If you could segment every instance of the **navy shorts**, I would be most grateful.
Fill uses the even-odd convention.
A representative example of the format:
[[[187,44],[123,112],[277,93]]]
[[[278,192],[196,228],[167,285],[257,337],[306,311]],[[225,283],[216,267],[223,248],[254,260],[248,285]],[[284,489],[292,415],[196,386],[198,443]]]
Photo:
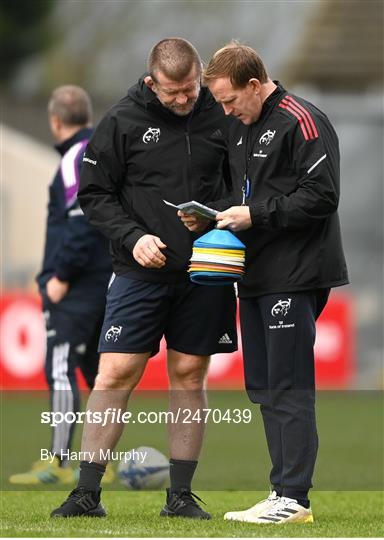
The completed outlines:
[[[233,286],[212,287],[194,284],[190,282],[174,284],[146,282],[125,276],[115,276],[108,290],[105,316],[99,342],[99,352],[145,353],[150,352],[152,356],[158,353],[161,339],[165,336],[167,347],[186,354],[207,356],[216,353],[226,353],[235,351],[237,347],[236,320],[236,298]]]

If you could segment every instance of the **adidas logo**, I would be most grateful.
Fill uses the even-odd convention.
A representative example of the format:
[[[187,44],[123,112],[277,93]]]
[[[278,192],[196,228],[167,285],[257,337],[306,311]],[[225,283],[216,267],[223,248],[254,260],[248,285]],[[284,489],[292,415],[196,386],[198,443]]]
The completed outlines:
[[[217,129],[211,134],[211,138],[217,138],[222,137],[222,133],[220,129]]]
[[[231,344],[233,343],[228,334],[226,333],[219,339],[218,344]]]

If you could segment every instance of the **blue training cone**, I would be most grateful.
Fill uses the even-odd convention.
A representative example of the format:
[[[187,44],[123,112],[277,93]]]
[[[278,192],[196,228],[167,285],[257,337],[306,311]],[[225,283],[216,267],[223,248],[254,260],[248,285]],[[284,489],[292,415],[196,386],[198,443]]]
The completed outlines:
[[[191,281],[198,284],[207,285],[217,285],[232,284],[242,279],[244,273],[245,253],[245,246],[231,231],[215,229],[196,240],[193,245],[193,250],[189,270]]]

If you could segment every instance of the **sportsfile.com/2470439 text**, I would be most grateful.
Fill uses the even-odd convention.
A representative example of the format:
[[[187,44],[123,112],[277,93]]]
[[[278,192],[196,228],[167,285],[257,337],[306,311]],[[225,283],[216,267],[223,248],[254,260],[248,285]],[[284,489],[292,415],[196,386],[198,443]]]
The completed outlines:
[[[136,413],[129,411],[124,411],[119,408],[109,408],[103,411],[66,412],[66,413],[50,411],[45,411],[41,413],[41,423],[50,425],[54,427],[62,423],[76,424],[89,423],[95,423],[104,426],[111,423],[137,424],[174,424],[178,423],[189,424],[194,422],[199,423],[226,423],[230,424],[249,423],[252,421],[252,410],[245,408],[246,409],[235,408],[231,409],[207,408],[199,408],[195,410],[187,408],[178,408],[173,411],[141,411]]]

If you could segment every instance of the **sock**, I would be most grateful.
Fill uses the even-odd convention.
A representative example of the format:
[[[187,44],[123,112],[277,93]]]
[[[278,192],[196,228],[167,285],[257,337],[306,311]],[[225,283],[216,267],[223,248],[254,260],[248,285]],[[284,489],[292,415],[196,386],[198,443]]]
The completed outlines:
[[[309,509],[310,507],[310,501],[307,499],[296,499],[299,505],[303,506],[304,508]]]
[[[308,509],[310,506],[310,502],[308,499],[308,491],[283,490],[283,494],[282,496],[296,500],[298,504]]]
[[[280,487],[273,486],[272,489],[272,491],[275,491],[278,497],[281,497],[282,495],[282,488]]]
[[[92,462],[82,461],[80,463],[80,474],[79,478],[78,487],[82,487],[94,491],[98,491],[103,476],[105,472],[106,466],[101,464],[96,463]]]
[[[191,484],[194,473],[198,463],[198,461],[180,460],[170,458],[170,492],[179,492],[184,490],[191,491]]]

